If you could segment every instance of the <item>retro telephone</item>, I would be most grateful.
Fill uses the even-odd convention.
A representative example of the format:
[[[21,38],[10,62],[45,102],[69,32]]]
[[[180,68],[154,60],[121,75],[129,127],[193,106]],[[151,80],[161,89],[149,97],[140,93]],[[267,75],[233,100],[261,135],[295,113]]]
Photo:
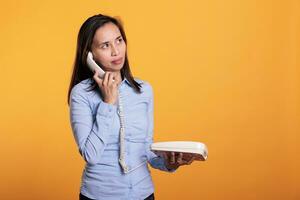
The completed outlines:
[[[87,64],[90,70],[93,72],[97,69],[98,72],[99,70],[99,78],[104,78],[105,71],[94,61],[92,53],[89,50],[87,57]]]
[[[207,148],[205,144],[200,142],[186,141],[171,141],[167,142],[158,142],[152,143],[150,148],[156,155],[164,157],[163,156],[163,154],[166,153],[172,152],[179,153],[183,153],[183,159],[188,160],[188,158],[195,157],[195,160],[201,161],[205,161],[206,160],[208,156],[208,152]]]

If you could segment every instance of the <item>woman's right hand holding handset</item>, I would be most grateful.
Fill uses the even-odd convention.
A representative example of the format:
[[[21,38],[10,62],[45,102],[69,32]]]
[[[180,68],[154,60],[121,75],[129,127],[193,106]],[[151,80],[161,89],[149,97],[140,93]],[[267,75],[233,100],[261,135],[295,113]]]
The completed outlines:
[[[99,87],[101,91],[101,93],[103,97],[103,101],[110,104],[115,104],[116,100],[117,102],[118,94],[118,84],[116,80],[115,81],[115,76],[114,72],[105,72],[104,77],[102,80],[99,76],[99,72],[96,70],[94,74],[93,79],[95,80]]]

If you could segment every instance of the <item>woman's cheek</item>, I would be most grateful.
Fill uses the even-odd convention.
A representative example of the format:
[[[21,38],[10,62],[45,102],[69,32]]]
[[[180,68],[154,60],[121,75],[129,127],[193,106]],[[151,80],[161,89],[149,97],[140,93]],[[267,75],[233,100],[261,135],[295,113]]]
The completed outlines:
[[[102,61],[101,64],[102,65],[106,67],[109,67],[110,65],[110,63],[106,56],[104,56],[99,59]]]

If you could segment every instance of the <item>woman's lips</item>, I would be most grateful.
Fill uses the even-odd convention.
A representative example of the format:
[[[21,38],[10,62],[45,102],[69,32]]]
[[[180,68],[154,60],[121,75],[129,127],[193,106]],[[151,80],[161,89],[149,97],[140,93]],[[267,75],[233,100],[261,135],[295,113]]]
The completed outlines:
[[[120,59],[112,61],[113,64],[121,64],[122,62],[122,58],[120,58]]]

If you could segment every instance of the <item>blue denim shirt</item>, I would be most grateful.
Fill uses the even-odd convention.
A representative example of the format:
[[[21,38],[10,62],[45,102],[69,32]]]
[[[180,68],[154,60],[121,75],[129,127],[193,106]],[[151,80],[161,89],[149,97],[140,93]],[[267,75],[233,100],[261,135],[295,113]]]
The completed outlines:
[[[123,79],[118,89],[122,98],[125,122],[125,161],[131,172],[124,174],[118,161],[119,157],[119,138],[120,120],[117,111],[117,105],[105,103],[102,99],[100,93],[96,91],[85,91],[94,81],[92,78],[88,78],[75,85],[71,90],[70,101],[70,118],[73,134],[80,154],[86,162],[85,167],[82,174],[80,192],[89,198],[94,199],[117,200],[144,199],[154,192],[154,187],[150,172],[147,163],[149,163],[153,168],[168,172],[174,172],[175,170],[168,171],[164,163],[164,159],[156,155],[150,150],[150,146],[153,141],[153,91],[151,86],[148,82],[135,78],[137,82],[142,84],[142,93],[136,93],[126,78]]]

